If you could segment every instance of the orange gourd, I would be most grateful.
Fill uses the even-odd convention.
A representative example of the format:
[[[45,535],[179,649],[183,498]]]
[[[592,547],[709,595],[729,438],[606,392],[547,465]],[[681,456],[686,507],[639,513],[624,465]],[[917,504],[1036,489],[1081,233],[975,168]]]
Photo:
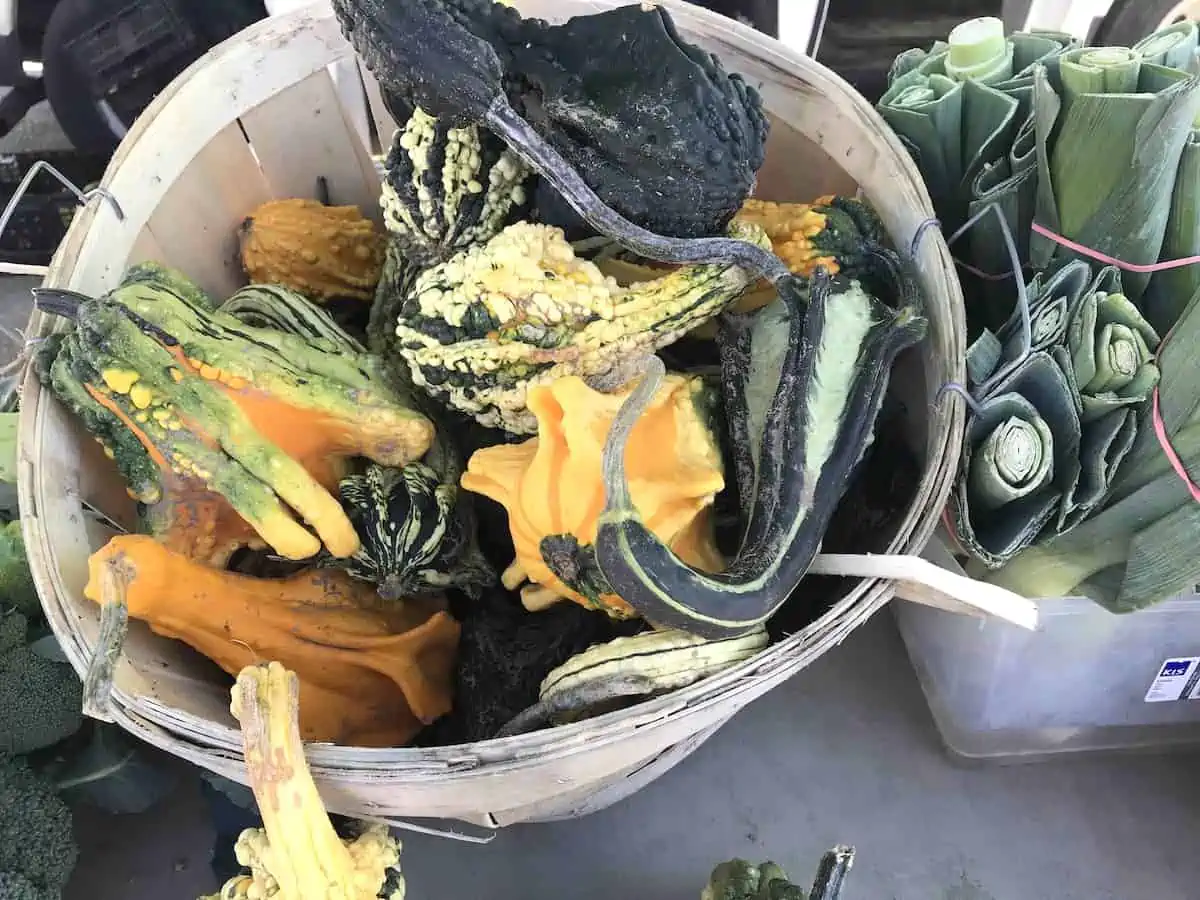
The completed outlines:
[[[129,616],[146,622],[156,634],[184,641],[232,675],[261,661],[277,661],[297,673],[300,683],[300,731],[305,740],[369,747],[401,746],[423,727],[451,710],[452,678],[460,626],[435,601],[410,601],[381,605],[372,585],[355,581],[338,570],[308,570],[282,580],[259,579],[210,568],[171,551],[147,535],[119,535],[91,556],[85,596],[109,610],[123,605]],[[101,641],[97,657],[112,657],[113,649]]]
[[[296,198],[268,202],[259,207],[242,222],[239,233],[243,267],[252,283],[284,285],[316,301],[338,298],[372,300],[382,272],[386,251],[386,236],[354,206],[327,206],[315,200]]]
[[[538,436],[522,443],[482,448],[473,455],[461,480],[463,487],[491,498],[507,509],[516,558],[502,578],[510,591],[529,581],[521,591],[525,607],[535,611],[565,598],[621,618],[633,616],[631,608],[607,586],[596,565],[593,547],[605,495],[601,475],[601,454],[611,423],[628,392],[606,393],[591,388],[583,379],[571,375],[528,391],[527,406],[538,422]],[[633,500],[653,531],[688,563],[708,571],[718,571],[725,565],[713,539],[711,505],[724,484],[721,456],[710,425],[711,391],[700,379],[671,374],[633,430],[626,455]]]

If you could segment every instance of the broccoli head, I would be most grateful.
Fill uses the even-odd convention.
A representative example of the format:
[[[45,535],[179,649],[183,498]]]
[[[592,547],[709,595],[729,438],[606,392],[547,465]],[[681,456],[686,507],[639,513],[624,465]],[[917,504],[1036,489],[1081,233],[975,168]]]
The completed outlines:
[[[41,610],[39,598],[27,560],[19,521],[14,520],[0,527],[0,610],[13,609],[27,616],[40,615]]]
[[[29,646],[27,620],[19,613],[13,612],[0,618],[0,753],[24,754],[53,745],[77,732],[82,724],[82,686],[71,665],[43,658]]]
[[[54,785],[31,769],[19,758],[0,755],[0,900],[57,900],[74,869],[78,853],[73,834],[71,814],[67,806],[55,793]]]

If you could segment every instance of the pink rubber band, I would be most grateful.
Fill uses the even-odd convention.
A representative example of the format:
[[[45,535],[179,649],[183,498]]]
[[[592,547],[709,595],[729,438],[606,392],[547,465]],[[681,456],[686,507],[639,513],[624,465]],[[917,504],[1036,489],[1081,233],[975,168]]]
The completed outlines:
[[[1160,446],[1177,475],[1181,478],[1187,487],[1194,501],[1200,503],[1200,487],[1193,482],[1183,462],[1173,447],[1160,411],[1159,396],[1159,390],[1157,386],[1153,389],[1152,400],[1152,417],[1154,430]]]
[[[1089,258],[1114,266],[1126,271],[1149,274],[1173,269],[1200,263],[1200,255],[1143,265],[1128,263],[1097,251],[1059,235],[1039,224],[1033,222],[1032,230],[1036,233]]]

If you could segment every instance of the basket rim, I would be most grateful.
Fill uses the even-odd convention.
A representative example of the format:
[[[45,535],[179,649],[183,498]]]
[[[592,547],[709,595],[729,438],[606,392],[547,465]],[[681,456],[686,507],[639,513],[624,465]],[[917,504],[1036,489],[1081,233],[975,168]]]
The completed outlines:
[[[518,736],[436,748],[366,748],[311,744],[314,769],[335,775],[339,758],[356,757],[356,763],[384,766],[394,776],[417,775],[418,764],[442,764],[467,768],[539,760],[618,740],[635,730],[658,727],[724,702],[738,709],[795,673],[843,638],[891,599],[892,585],[876,580],[862,580],[817,621],[738,665],[678,691],[588,720]],[[222,64],[244,62],[253,54],[287,49],[302,39],[315,50],[310,74],[353,52],[339,31],[329,3],[319,3],[261,21],[217,47],[187,69],[159,95],[123,140],[100,185],[110,190],[130,181],[135,163],[146,156],[148,137],[167,134],[172,105],[202,92],[204,77]],[[839,77],[818,63],[743,24],[679,0],[657,0],[671,11],[682,31],[794,79],[801,74],[821,80],[820,89],[837,98],[838,110],[884,143],[902,190],[912,194],[912,221],[933,217],[932,205],[914,163],[871,105]],[[91,649],[63,596],[55,556],[38,513],[45,485],[39,476],[47,411],[42,401],[57,404],[29,367],[23,381],[20,427],[19,493],[25,537],[42,600],[52,626],[76,669],[82,672]],[[951,490],[964,421],[961,403],[929,412],[928,456],[914,500],[893,539],[889,552],[919,552],[932,535]],[[946,341],[944,364],[961,380],[965,327],[962,299],[952,259],[941,233],[934,228],[917,256],[917,268],[944,293]],[[132,697],[117,689],[114,694],[118,720],[132,716],[167,732],[179,743],[189,742],[194,753],[237,764],[241,751],[240,733],[228,724],[206,720],[207,739],[202,744],[183,737],[176,724],[182,714],[146,697]],[[82,279],[76,260],[89,235],[103,230],[108,208],[92,206],[80,211],[52,262],[46,284],[68,287]],[[574,0],[571,15],[624,5],[622,0]],[[62,326],[36,311],[31,320],[31,333],[43,335]],[[530,6],[531,0],[517,0],[518,8]],[[939,421],[946,426],[936,434],[932,427]]]

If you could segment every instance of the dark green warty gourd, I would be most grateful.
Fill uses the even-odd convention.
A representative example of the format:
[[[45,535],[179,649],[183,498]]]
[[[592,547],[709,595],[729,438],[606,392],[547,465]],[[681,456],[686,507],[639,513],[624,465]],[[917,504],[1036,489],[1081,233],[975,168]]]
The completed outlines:
[[[335,0],[334,9],[349,40],[389,94],[416,105],[448,125],[484,124],[556,190],[593,228],[647,258],[673,263],[720,262],[739,265],[775,280],[789,273],[776,257],[758,247],[719,235],[751,192],[763,158],[767,126],[758,95],[736,76],[727,75],[713,56],[681,41],[664,9],[629,6],[553,26],[536,19],[525,20],[506,6],[473,0]]]

